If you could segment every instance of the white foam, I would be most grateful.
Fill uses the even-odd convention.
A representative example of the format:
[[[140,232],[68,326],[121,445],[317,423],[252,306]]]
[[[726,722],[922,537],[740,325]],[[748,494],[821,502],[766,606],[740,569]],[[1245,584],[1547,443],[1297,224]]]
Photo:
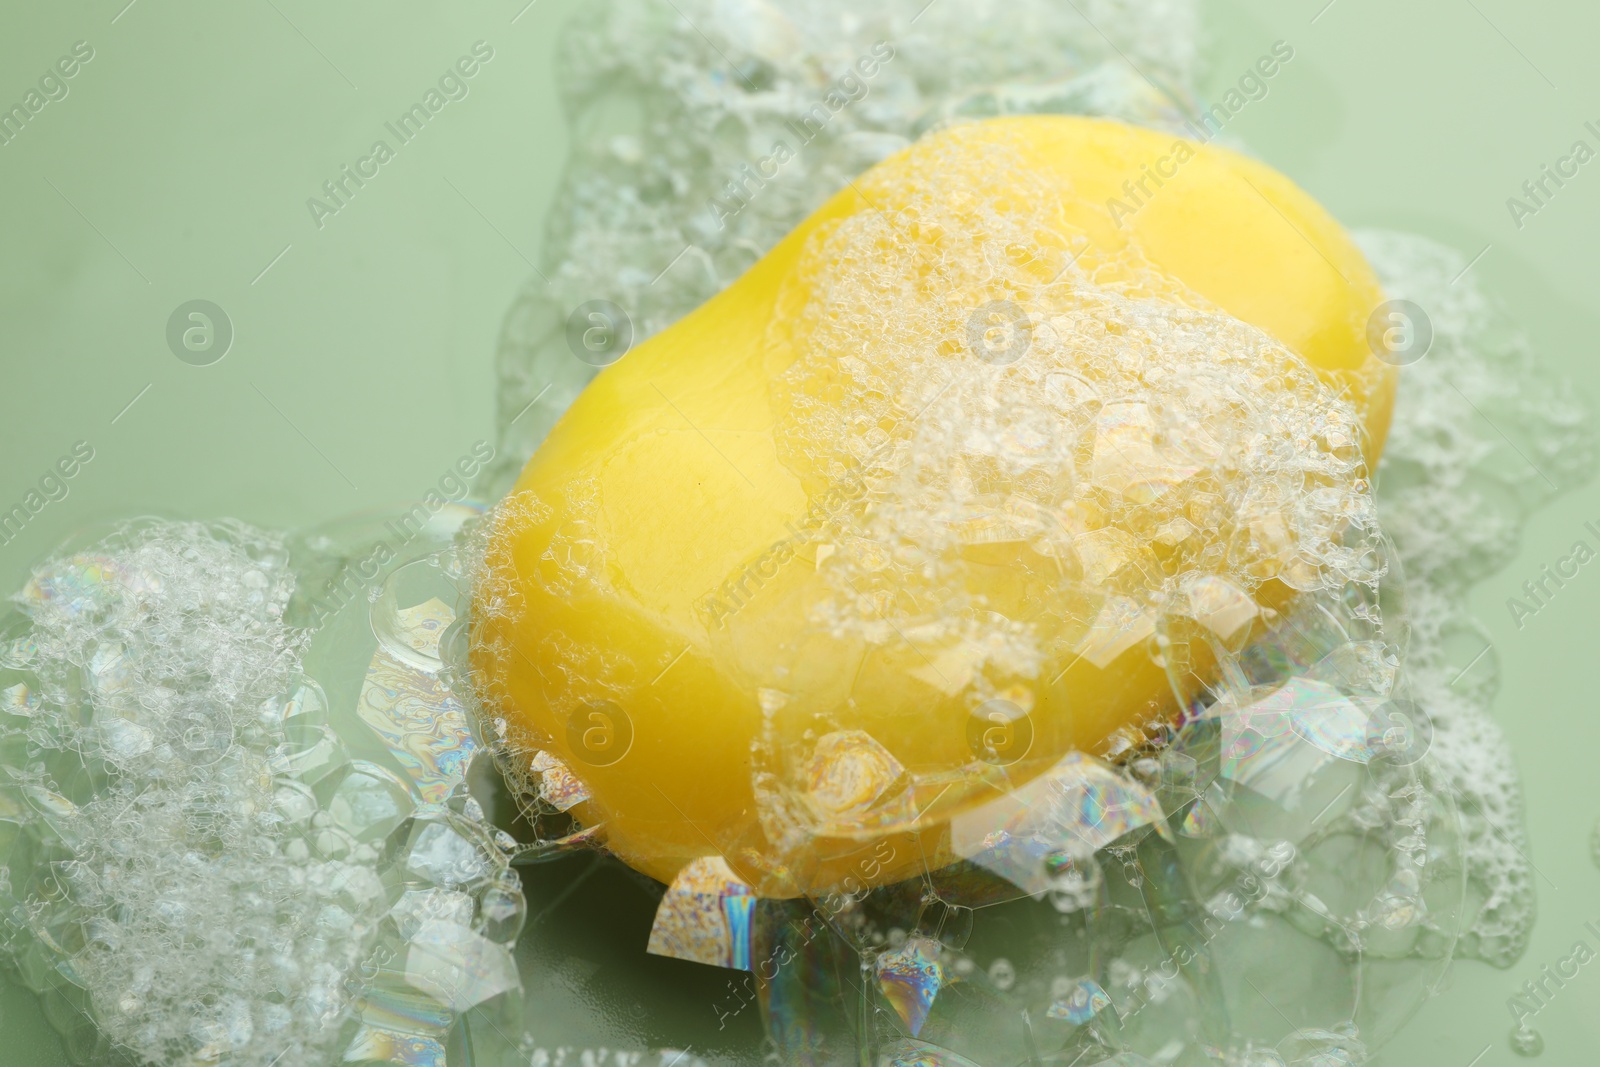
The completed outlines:
[[[1379,511],[1404,560],[1412,635],[1406,663],[1418,701],[1431,715],[1434,728],[1433,752],[1456,794],[1467,838],[1466,861],[1483,905],[1466,930],[1459,952],[1509,967],[1524,951],[1535,917],[1535,890],[1515,759],[1489,710],[1498,690],[1498,664],[1485,630],[1472,618],[1465,602],[1473,585],[1511,560],[1530,511],[1589,478],[1596,450],[1591,414],[1568,384],[1541,370],[1525,337],[1486,298],[1462,253],[1419,236],[1368,230],[1356,235],[1391,298],[1413,300],[1430,316],[1435,341],[1424,359],[1406,368],[1379,476]]]
[[[15,697],[0,713],[0,823],[23,828],[0,869],[0,907],[7,921],[7,943],[27,984],[41,992],[77,1063],[104,1063],[114,1054],[152,1064],[323,1067],[352,1049],[402,1048],[439,1057],[452,1014],[516,986],[508,941],[520,925],[522,899],[502,853],[470,803],[429,804],[390,769],[349,757],[320,688],[302,672],[311,635],[284,622],[296,581],[283,538],[233,522],[209,524],[144,521],[125,526],[91,547],[52,558],[35,570],[0,638],[0,685]]]

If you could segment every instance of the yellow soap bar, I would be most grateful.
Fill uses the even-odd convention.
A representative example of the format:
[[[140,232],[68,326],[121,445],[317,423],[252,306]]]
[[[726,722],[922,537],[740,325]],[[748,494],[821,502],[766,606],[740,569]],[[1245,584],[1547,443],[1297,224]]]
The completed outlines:
[[[581,784],[573,812],[631,866],[665,882],[694,858],[719,854],[760,894],[780,896],[889,881],[949,862],[947,819],[1037,773],[1070,750],[1098,751],[1117,730],[1174,715],[1183,678],[1205,679],[1219,640],[1234,647],[1328,566],[1323,511],[1308,519],[1295,494],[1319,490],[1317,507],[1357,508],[1389,421],[1396,373],[1368,351],[1365,322],[1383,298],[1370,268],[1339,225],[1285,177],[1237,153],[1106,120],[1034,115],[988,120],[937,132],[849,184],[727,290],[599,375],[556,426],[491,522],[474,612],[473,665],[488,705],[526,761],[561,761]],[[1157,608],[1178,595],[1197,638],[1153,659]],[[1268,444],[1313,473],[1287,475],[1263,458]]]

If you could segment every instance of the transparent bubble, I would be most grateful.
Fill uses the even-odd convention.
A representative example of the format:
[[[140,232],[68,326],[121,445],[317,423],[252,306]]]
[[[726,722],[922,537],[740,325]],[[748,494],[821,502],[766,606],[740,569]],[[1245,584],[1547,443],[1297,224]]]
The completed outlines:
[[[1542,1035],[1530,1027],[1522,1026],[1513,1030],[1510,1037],[1510,1046],[1516,1054],[1526,1057],[1536,1057],[1543,1052],[1545,1045]]]
[[[331,796],[327,806],[328,816],[343,829],[360,840],[377,840],[386,837],[412,813],[414,806],[407,785],[395,775],[378,765],[364,761],[353,761]]]

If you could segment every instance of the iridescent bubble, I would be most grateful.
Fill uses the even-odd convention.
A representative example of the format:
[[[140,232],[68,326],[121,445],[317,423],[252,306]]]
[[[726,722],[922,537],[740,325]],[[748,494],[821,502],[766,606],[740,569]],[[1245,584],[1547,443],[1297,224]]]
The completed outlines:
[[[687,863],[663,896],[651,928],[647,952],[724,967],[746,970],[752,968],[752,911],[756,901],[749,886],[742,881],[721,857],[706,857]]]
[[[901,946],[880,956],[876,966],[878,982],[884,995],[914,1037],[919,1036],[944,980],[944,973],[939,961],[939,944],[920,935],[905,939]]]
[[[1067,846],[1046,857],[1045,864],[1049,886],[1049,899],[1057,911],[1064,913],[1074,912],[1091,906],[1097,902],[1103,878],[1094,850],[1083,844],[1069,842]]]
[[[1054,998],[1046,1014],[1048,1018],[1066,1021],[1075,1025],[1083,1025],[1112,1004],[1111,998],[1099,984],[1087,977],[1074,980],[1062,980],[1051,990]]]

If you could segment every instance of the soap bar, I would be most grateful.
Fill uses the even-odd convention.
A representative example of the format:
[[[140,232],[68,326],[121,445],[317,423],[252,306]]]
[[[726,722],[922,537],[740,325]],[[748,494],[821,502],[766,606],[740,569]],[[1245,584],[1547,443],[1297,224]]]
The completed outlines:
[[[1333,592],[1377,569],[1369,485],[1392,408],[1396,372],[1369,351],[1365,323],[1383,297],[1370,269],[1337,222],[1285,177],[1237,153],[1106,120],[1032,115],[986,120],[936,132],[850,183],[728,289],[600,374],[559,422],[482,532],[473,608],[472,669],[485,705],[527,764],[526,788],[554,761],[588,794],[570,810],[629,865],[666,883],[692,860],[719,855],[758,896],[790,896],[887,883],[954,861],[949,819],[1030,780],[1073,751],[1102,753],[1183,713],[1232,657],[1296,598]]]

